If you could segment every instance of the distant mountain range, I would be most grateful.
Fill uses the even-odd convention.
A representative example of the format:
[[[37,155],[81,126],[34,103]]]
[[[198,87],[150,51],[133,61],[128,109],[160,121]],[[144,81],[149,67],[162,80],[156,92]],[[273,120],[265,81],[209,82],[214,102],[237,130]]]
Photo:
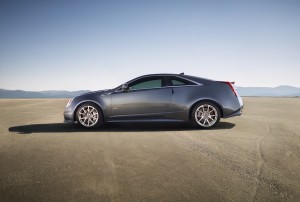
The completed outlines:
[[[42,91],[32,91],[14,90],[10,90],[0,89],[0,98],[69,98],[77,96],[84,93],[90,92],[89,90],[69,91],[60,91],[56,90]],[[300,97],[300,88],[290,86],[282,85],[283,86],[273,87],[275,88],[267,87],[237,87],[238,91],[238,93],[242,96],[257,96],[284,97]]]
[[[274,87],[275,88],[269,87],[237,87],[238,93],[242,96],[263,96],[282,97],[282,96],[289,97],[293,97],[300,96],[300,88],[294,87],[293,86],[281,85],[282,86]]]
[[[32,91],[14,90],[10,90],[0,89],[0,98],[71,98],[79,95],[84,93],[91,92],[87,90],[71,91],[61,91],[57,90],[41,91]]]

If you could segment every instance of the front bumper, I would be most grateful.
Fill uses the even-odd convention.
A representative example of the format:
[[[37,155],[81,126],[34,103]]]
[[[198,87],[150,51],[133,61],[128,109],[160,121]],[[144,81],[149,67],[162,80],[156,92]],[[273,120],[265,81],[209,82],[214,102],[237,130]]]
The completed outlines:
[[[64,122],[68,122],[66,123],[72,122],[72,124],[75,120],[74,119],[74,112],[71,110],[67,108],[65,108],[64,115]]]

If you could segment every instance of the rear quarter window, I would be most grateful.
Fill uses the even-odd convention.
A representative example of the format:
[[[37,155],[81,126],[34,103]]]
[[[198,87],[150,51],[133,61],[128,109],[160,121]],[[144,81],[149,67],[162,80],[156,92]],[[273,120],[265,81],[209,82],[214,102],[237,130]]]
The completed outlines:
[[[178,86],[193,85],[197,85],[197,84],[193,82],[182,78],[176,77],[169,77],[169,79],[168,79],[171,86]]]

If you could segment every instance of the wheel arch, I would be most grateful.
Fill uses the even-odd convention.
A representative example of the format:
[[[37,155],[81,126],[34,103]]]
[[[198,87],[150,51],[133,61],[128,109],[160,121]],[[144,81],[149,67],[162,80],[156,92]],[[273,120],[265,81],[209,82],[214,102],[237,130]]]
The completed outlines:
[[[223,109],[220,104],[216,101],[211,99],[200,99],[202,100],[197,100],[197,101],[193,103],[189,110],[189,117],[188,115],[189,120],[191,120],[192,114],[192,112],[194,108],[198,103],[208,101],[206,102],[210,102],[216,105],[220,111],[221,115],[221,118],[223,118]]]
[[[103,110],[99,103],[96,102],[92,100],[85,100],[83,101],[78,103],[75,108],[73,117],[75,122],[76,120],[77,122],[77,118],[76,116],[78,108],[83,104],[87,103],[91,103],[95,104],[99,107],[100,111],[101,115],[102,113],[103,122],[104,120],[104,115]]]

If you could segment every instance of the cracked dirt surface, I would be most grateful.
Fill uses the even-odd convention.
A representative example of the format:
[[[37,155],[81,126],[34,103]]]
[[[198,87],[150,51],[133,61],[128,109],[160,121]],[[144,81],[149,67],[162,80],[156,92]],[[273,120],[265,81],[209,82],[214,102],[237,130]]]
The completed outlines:
[[[262,144],[263,140],[267,138],[271,133],[272,132],[271,129],[270,125],[268,125],[268,130],[265,134],[265,135],[259,138],[256,144],[257,152],[259,159],[257,162],[257,173],[255,177],[256,182],[256,186],[255,184],[253,194],[253,199],[256,199],[257,194],[257,190],[258,190],[260,185],[262,182],[262,173],[264,165],[266,162],[266,160],[263,153],[262,148]]]
[[[221,120],[220,125],[213,130],[199,130],[185,125],[171,124],[118,124],[108,125],[101,129],[87,131],[77,126],[62,123],[62,113],[67,100],[61,99],[0,100],[0,201],[187,201],[300,201],[300,98],[243,98],[245,103],[244,114],[240,117]]]

